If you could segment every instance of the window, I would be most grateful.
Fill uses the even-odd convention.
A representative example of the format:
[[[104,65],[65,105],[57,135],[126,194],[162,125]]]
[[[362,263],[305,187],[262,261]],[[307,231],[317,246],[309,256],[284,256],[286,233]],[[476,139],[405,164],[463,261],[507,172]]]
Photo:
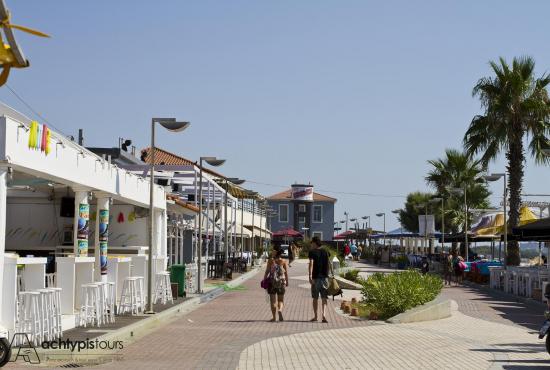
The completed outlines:
[[[288,204],[279,204],[279,208],[278,212],[279,222],[281,223],[285,223],[289,222],[289,208]]]
[[[299,204],[299,212],[301,213],[306,212],[306,205],[304,204]]]
[[[306,219],[305,216],[300,216],[299,219],[299,223],[301,224],[305,224]]]
[[[313,208],[313,222],[316,223],[322,223],[323,221],[323,206],[321,205],[314,205]]]
[[[323,233],[319,231],[315,231],[314,233],[313,231],[312,237],[313,237],[317,236],[322,242],[323,240]]]

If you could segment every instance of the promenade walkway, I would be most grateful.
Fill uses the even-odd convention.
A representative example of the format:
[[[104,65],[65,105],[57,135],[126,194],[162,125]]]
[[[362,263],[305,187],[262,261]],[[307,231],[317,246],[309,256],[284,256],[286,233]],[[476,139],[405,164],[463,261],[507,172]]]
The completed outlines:
[[[190,313],[156,329],[148,335],[126,346],[121,353],[121,360],[92,367],[96,369],[330,369],[520,369],[550,368],[550,356],[546,353],[543,341],[538,340],[534,330],[541,320],[541,311],[524,304],[503,299],[469,287],[444,288],[443,295],[458,301],[458,310],[451,318],[429,322],[395,325],[377,322],[355,320],[339,315],[335,309],[340,302],[329,300],[328,324],[308,322],[312,315],[308,286],[306,261],[296,261],[290,270],[290,286],[286,297],[285,322],[268,323],[270,316],[269,305],[264,291],[259,288],[261,273],[243,284],[244,290],[230,291]]]

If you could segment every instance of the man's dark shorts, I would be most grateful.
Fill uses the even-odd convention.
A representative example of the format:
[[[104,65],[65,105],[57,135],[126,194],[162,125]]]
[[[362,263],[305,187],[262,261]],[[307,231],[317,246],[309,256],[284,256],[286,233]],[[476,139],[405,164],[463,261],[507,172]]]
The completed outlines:
[[[312,298],[314,299],[318,299],[320,294],[322,299],[327,299],[328,297],[328,278],[315,278],[314,280],[313,278],[313,283],[311,286],[311,290]]]

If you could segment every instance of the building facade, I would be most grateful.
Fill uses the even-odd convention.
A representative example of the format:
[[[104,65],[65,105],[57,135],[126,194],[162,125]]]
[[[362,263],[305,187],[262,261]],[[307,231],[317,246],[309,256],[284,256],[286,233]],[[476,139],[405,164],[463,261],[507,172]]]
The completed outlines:
[[[316,236],[325,241],[332,240],[334,229],[334,207],[337,200],[334,198],[314,192],[312,185],[295,184],[289,189],[271,196],[267,198],[269,206],[276,211],[275,215],[271,217],[270,221],[271,225],[271,231],[274,232],[291,228],[301,233],[306,237],[310,238]]]

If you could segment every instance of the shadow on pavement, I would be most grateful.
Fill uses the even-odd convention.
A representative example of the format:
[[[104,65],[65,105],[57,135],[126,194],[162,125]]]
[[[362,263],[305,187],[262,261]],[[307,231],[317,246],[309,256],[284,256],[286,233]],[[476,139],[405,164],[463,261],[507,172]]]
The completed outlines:
[[[460,289],[445,289],[443,294],[449,298],[453,299],[458,303],[459,309],[462,313],[475,317],[483,318],[484,314],[492,310],[497,315],[504,319],[516,324],[538,332],[539,329],[544,320],[544,307],[541,303],[540,309],[535,301],[529,305],[515,300],[499,292],[490,292],[483,289],[471,286],[464,286]],[[472,309],[472,302],[475,307]]]

